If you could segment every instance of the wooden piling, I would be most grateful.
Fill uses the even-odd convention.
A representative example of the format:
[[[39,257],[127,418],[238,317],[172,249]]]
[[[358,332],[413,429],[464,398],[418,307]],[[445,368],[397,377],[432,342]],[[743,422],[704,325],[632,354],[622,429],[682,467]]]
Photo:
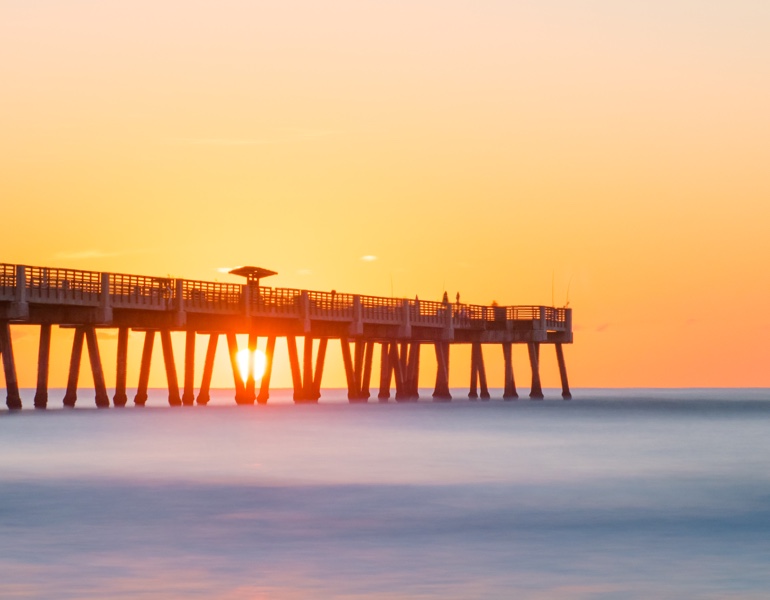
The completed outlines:
[[[77,327],[74,331],[74,336],[69,369],[67,386],[63,402],[64,407],[74,408],[77,400],[77,387],[79,375],[85,331],[83,327]]]
[[[200,388],[196,401],[198,405],[206,405],[210,400],[210,386],[213,373],[216,351],[220,334],[215,332],[209,335],[209,338]]]
[[[98,342],[94,326],[88,326],[85,330],[85,336],[95,390],[95,403],[98,408],[108,408],[110,404],[106,389],[106,384],[99,351]]]
[[[356,374],[351,355],[349,340],[343,337],[340,340],[348,390],[348,398],[350,402],[360,402],[359,393],[360,387],[356,380]]]
[[[304,401],[316,400],[314,391],[313,356],[313,338],[310,336],[305,336],[303,351],[303,355],[302,396]]]
[[[269,388],[271,379],[274,351],[276,339],[275,336],[268,337],[265,353],[266,358],[265,371],[261,380],[260,391],[257,400],[260,404],[265,404],[269,398]]]
[[[302,381],[295,336],[287,336],[287,344],[294,391],[293,398],[295,402],[302,402],[303,398],[303,388]]]
[[[490,394],[488,389],[486,373],[483,355],[482,345],[478,342],[476,351],[477,355],[477,369],[479,377],[480,391],[480,399],[485,401],[490,399]]]
[[[127,360],[129,331],[128,327],[120,327],[118,331],[116,375],[116,384],[115,393],[113,397],[113,405],[116,407],[124,407],[127,403],[128,399],[126,390],[127,380]]]
[[[372,368],[374,345],[374,341],[369,341],[366,345],[363,373],[361,384],[361,396],[363,400],[368,400],[370,397],[370,387]]]
[[[516,388],[512,360],[512,345],[509,341],[502,344],[504,357],[504,385],[503,400],[513,400],[518,399],[518,394]]]
[[[316,361],[315,372],[313,380],[313,398],[316,400],[320,399],[321,393],[321,384],[324,368],[325,356],[328,343],[328,338],[320,338]]]
[[[404,402],[410,399],[407,391],[406,380],[406,371],[407,363],[406,358],[408,345],[404,341],[400,345],[396,342],[390,343],[390,361],[393,367],[395,377],[396,391],[395,398],[397,402]]]
[[[419,394],[418,386],[419,374],[420,354],[421,344],[417,340],[416,342],[411,342],[409,346],[409,353],[407,365],[407,387],[406,392],[411,400],[419,400]]]
[[[540,377],[539,366],[540,342],[530,342],[527,344],[532,374],[531,390],[529,397],[534,400],[542,400],[544,397],[542,390]]]
[[[562,345],[561,343],[555,343],[556,351],[562,387],[562,396],[564,400],[570,400],[572,397],[569,386]]]
[[[380,382],[378,395],[378,399],[382,402],[387,402],[390,397],[390,384],[392,377],[392,367],[389,358],[390,351],[388,342],[382,342],[380,345],[381,349],[380,366]]]
[[[248,355],[249,357],[247,373],[247,378],[245,388],[245,395],[247,402],[253,404],[256,400],[254,367],[255,353],[257,349],[257,336],[256,331],[251,330],[248,335]]]
[[[196,333],[194,329],[188,329],[185,333],[184,375],[184,388],[181,401],[184,406],[192,406],[195,401],[194,379],[195,361],[195,355]]]
[[[167,329],[162,329],[160,334],[169,393],[168,400],[170,406],[181,406],[182,402],[180,395],[177,375],[173,353],[173,348],[170,336],[170,331]]]
[[[452,397],[449,388],[449,344],[445,342],[434,342],[437,365],[437,370],[436,381],[432,398],[436,401],[451,401]]]
[[[246,396],[244,382],[239,367],[237,359],[238,347],[236,336],[234,332],[227,332],[226,337],[233,376],[235,389],[235,400],[237,404],[247,404],[248,402]]]
[[[40,327],[40,332],[38,358],[37,383],[36,391],[34,399],[34,407],[38,409],[46,409],[48,400],[48,384],[50,357],[51,324],[42,324]]]
[[[477,387],[478,379],[478,373],[479,369],[478,367],[477,344],[473,343],[471,347],[471,362],[470,381],[468,398],[474,401],[478,399],[478,391]]]
[[[6,393],[7,391],[6,403],[7,407],[12,410],[17,410],[22,408],[22,402],[20,396],[12,342],[10,326],[7,321],[0,322],[0,351],[2,355],[3,366],[6,383]]]
[[[148,387],[151,363],[155,334],[155,330],[146,330],[145,335],[140,366],[140,371],[137,392],[134,399],[135,406],[144,406],[148,398]]]

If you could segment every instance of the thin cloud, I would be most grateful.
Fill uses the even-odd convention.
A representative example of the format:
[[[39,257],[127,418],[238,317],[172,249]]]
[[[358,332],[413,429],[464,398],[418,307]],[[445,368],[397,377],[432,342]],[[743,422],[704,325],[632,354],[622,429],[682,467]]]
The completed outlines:
[[[363,255],[365,256],[361,256],[361,260],[364,261],[368,262],[372,262],[377,260],[377,256],[373,255]]]
[[[227,146],[255,146],[292,143],[323,138],[339,133],[337,130],[314,130],[290,129],[276,135],[272,136],[249,138],[173,138],[167,141],[174,143],[179,143],[193,145],[229,147]]]

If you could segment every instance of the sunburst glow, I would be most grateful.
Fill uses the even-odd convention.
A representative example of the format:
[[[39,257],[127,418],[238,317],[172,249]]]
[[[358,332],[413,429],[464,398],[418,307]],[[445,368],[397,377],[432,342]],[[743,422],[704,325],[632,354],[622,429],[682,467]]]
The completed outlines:
[[[264,352],[258,349],[254,351],[253,362],[253,371],[255,380],[260,380],[264,374],[266,366],[266,356]],[[247,379],[249,367],[249,349],[241,349],[236,355],[239,371],[244,381]]]

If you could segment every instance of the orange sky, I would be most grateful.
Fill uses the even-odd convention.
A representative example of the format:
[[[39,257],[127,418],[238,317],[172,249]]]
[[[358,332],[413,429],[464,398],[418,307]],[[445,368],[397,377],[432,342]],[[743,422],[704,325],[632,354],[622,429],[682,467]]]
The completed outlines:
[[[770,129],[770,5],[763,0],[714,3],[691,1],[370,2],[358,0],[256,2],[43,1],[5,0],[0,7],[0,195],[3,211],[0,261],[230,281],[217,268],[253,263],[280,271],[273,285],[438,299],[445,289],[471,303],[565,304],[575,308],[575,343],[566,353],[572,386],[770,386],[770,274],[770,174],[768,168]],[[20,384],[33,387],[37,331],[16,329]],[[70,333],[55,336],[51,385],[64,385]],[[335,348],[324,384],[343,386],[341,361]],[[469,363],[461,352],[453,362],[452,385],[466,384]],[[102,338],[107,378],[114,379],[114,338]],[[488,349],[492,382],[502,386],[501,352]],[[290,385],[286,356],[279,354],[275,384]],[[545,355],[544,384],[556,386],[555,358]],[[518,347],[517,378],[523,388],[528,375],[524,350]],[[224,352],[214,384],[230,383]],[[138,362],[139,337],[132,337],[132,370]],[[429,386],[434,374],[426,363],[421,383]],[[164,384],[159,361],[151,383]]]

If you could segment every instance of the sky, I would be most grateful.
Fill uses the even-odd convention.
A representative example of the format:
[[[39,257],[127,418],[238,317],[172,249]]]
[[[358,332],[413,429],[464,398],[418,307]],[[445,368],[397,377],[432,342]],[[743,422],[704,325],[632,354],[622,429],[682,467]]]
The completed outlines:
[[[770,3],[751,0],[724,2],[686,0],[390,1],[91,1],[1,0],[0,10],[0,142],[1,262],[231,281],[220,269],[251,263],[278,271],[275,286],[439,299],[444,291],[473,303],[566,305],[574,309],[575,342],[565,353],[573,387],[770,386],[770,270],[770,171]],[[37,332],[17,325],[14,336],[21,386],[34,386]],[[54,336],[51,386],[65,385],[71,331]],[[463,348],[452,363],[451,384],[467,385],[469,361]],[[105,333],[101,341],[108,381],[114,380],[115,337]],[[344,386],[342,362],[333,349],[324,384]],[[502,353],[487,348],[491,384],[502,386]],[[279,347],[274,384],[289,386],[288,360]],[[543,358],[544,386],[559,385],[552,352]],[[527,382],[526,352],[518,347],[513,358],[520,387]],[[225,386],[233,382],[222,350],[213,384]],[[131,337],[130,378],[136,376],[141,340]],[[420,384],[430,386],[436,374],[425,364]],[[159,361],[150,383],[164,385]]]

